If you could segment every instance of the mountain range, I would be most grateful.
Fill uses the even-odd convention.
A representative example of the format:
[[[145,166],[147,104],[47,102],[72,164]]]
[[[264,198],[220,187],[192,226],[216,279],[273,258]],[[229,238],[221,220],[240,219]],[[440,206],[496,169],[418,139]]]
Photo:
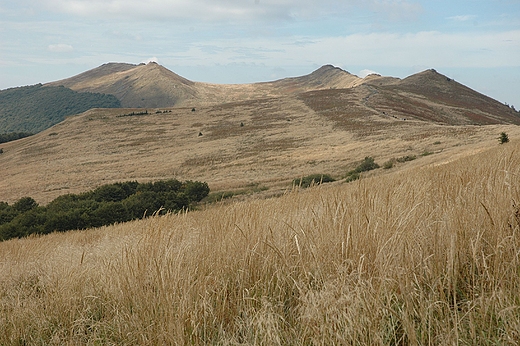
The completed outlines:
[[[106,95],[116,98],[122,108],[95,108],[67,118],[32,136],[1,144],[0,165],[5,174],[0,182],[0,196],[9,203],[29,195],[44,204],[62,194],[83,192],[107,183],[132,180],[142,182],[162,179],[197,180],[207,182],[212,191],[263,191],[266,195],[279,193],[290,187],[292,180],[310,174],[329,174],[339,179],[366,157],[374,157],[379,164],[395,162],[392,171],[419,165],[439,165],[496,145],[498,135],[505,131],[513,138],[518,135],[519,113],[495,100],[481,94],[434,70],[427,70],[403,79],[373,75],[361,78],[334,66],[326,65],[308,75],[261,83],[229,85],[192,82],[155,63],[137,65],[109,63],[71,78],[47,84],[40,87],[67,89],[79,94]]]
[[[144,108],[201,105],[211,105],[269,97],[280,97],[305,93],[311,91],[328,92],[328,97],[346,97],[364,112],[388,113],[401,118],[410,118],[449,124],[488,124],[509,123],[520,124],[520,118],[517,113],[505,105],[473,90],[433,70],[428,70],[403,79],[371,75],[366,78],[360,78],[332,65],[325,65],[308,75],[261,83],[228,85],[194,82],[180,76],[160,65],[154,62],[140,65],[109,63],[73,77],[47,84],[51,86],[64,86],[78,92],[87,92],[113,95],[119,99],[122,107],[133,108]],[[302,97],[312,99],[316,94],[302,94]]]

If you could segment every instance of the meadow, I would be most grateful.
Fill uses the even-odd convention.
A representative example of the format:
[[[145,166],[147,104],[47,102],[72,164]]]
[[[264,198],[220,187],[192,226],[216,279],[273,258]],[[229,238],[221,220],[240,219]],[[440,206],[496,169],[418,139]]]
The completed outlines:
[[[202,210],[162,216],[95,229],[0,242],[0,345],[204,345],[476,345],[489,344],[518,345],[520,338],[520,144],[513,141],[443,164],[429,164],[396,171],[390,170],[349,183],[330,183],[303,190],[292,190],[279,197],[209,205]]]

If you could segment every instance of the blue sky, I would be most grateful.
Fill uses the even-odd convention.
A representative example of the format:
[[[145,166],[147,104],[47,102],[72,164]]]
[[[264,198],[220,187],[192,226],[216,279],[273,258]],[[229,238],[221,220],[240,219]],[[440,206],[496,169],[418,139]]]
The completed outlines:
[[[476,90],[503,102],[520,107],[520,0],[319,0],[79,0],[0,0],[0,89],[63,79],[108,62],[138,63],[153,60],[190,80],[217,83],[240,83],[266,81],[307,74],[325,64],[332,64],[360,76],[373,72],[402,78],[430,67]]]

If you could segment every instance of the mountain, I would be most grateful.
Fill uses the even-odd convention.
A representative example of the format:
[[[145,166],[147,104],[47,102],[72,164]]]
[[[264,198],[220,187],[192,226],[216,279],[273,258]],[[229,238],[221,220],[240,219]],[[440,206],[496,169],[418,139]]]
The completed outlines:
[[[270,97],[282,97],[300,95],[307,92],[312,92],[307,96],[312,99],[315,94],[334,98],[339,96],[350,101],[336,106],[336,111],[384,114],[403,119],[412,119],[449,124],[494,124],[505,123],[520,124],[520,118],[516,112],[499,102],[477,92],[433,70],[429,70],[401,79],[376,75],[371,75],[363,79],[332,65],[326,65],[305,76],[286,78],[269,82],[229,85],[194,82],[180,76],[160,65],[153,63],[135,65],[115,63],[109,63],[71,78],[51,83],[49,85],[62,85],[76,91],[86,91],[114,95],[119,99],[123,107],[134,108],[141,108],[212,105]],[[326,103],[316,105],[317,110],[328,107]]]
[[[42,85],[9,89],[0,91],[0,133],[25,132],[38,132],[60,122],[67,116],[80,113],[92,108],[112,108],[117,107],[138,108],[193,107],[212,106],[237,102],[244,102],[274,97],[298,97],[307,106],[341,126],[352,126],[352,120],[359,126],[358,118],[362,119],[367,116],[379,116],[395,119],[418,120],[450,125],[520,124],[520,114],[507,106],[475,91],[433,70],[427,70],[402,79],[371,74],[363,79],[332,65],[325,65],[307,75],[267,82],[247,84],[215,84],[190,81],[155,63],[142,64],[108,63],[70,78]]]
[[[47,85],[62,85],[73,90],[83,92],[94,92],[114,95],[120,100],[122,107],[142,108],[174,106],[188,99],[196,99],[197,91],[194,87],[195,83],[188,80],[155,63],[137,65],[114,63],[109,63],[71,78],[50,83]]]
[[[384,90],[390,90],[403,98],[408,97],[412,99],[415,106],[409,110],[409,115],[419,119],[429,121],[448,122],[454,124],[481,124],[479,125],[502,123],[520,124],[520,114],[507,106],[489,97],[475,91],[432,69],[408,77],[393,86],[385,86]]]
[[[395,78],[372,75],[359,82],[354,82],[354,86],[350,88],[327,90],[316,90],[298,95],[309,107],[346,127],[352,126],[354,121],[359,127],[359,120],[369,115],[392,119],[405,120],[415,120],[450,125],[472,125],[513,124],[520,125],[520,113],[497,101],[473,90],[434,70],[427,70],[408,77],[402,80]]]
[[[310,74],[299,77],[287,78],[272,82],[265,83],[270,86],[276,88],[284,93],[300,93],[306,91],[313,90],[337,88],[351,88],[362,83],[363,79],[351,74],[348,72],[332,65],[324,65]]]
[[[234,85],[229,85],[195,82],[189,80],[178,75],[156,63],[134,65],[117,63],[109,63],[70,78],[50,83],[48,85],[62,85],[73,90],[84,92],[94,92],[114,95],[120,100],[123,107],[134,108],[144,108],[214,104],[251,99],[261,97],[280,96],[290,94],[295,94],[311,90],[333,88],[349,88],[360,83],[362,79],[338,68],[330,65],[326,65],[306,76],[287,78],[271,82]]]

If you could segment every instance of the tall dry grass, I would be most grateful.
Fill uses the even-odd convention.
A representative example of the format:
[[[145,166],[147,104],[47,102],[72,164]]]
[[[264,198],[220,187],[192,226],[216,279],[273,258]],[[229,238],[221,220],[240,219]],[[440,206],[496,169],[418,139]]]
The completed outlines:
[[[43,345],[106,344],[129,345],[187,344],[352,345],[439,345],[518,344],[520,339],[520,197],[519,189],[520,157],[517,144],[510,143],[493,150],[444,165],[366,179],[338,186],[322,186],[272,199],[215,206],[203,211],[153,218],[137,222],[81,232],[74,232],[0,243],[0,345]]]

